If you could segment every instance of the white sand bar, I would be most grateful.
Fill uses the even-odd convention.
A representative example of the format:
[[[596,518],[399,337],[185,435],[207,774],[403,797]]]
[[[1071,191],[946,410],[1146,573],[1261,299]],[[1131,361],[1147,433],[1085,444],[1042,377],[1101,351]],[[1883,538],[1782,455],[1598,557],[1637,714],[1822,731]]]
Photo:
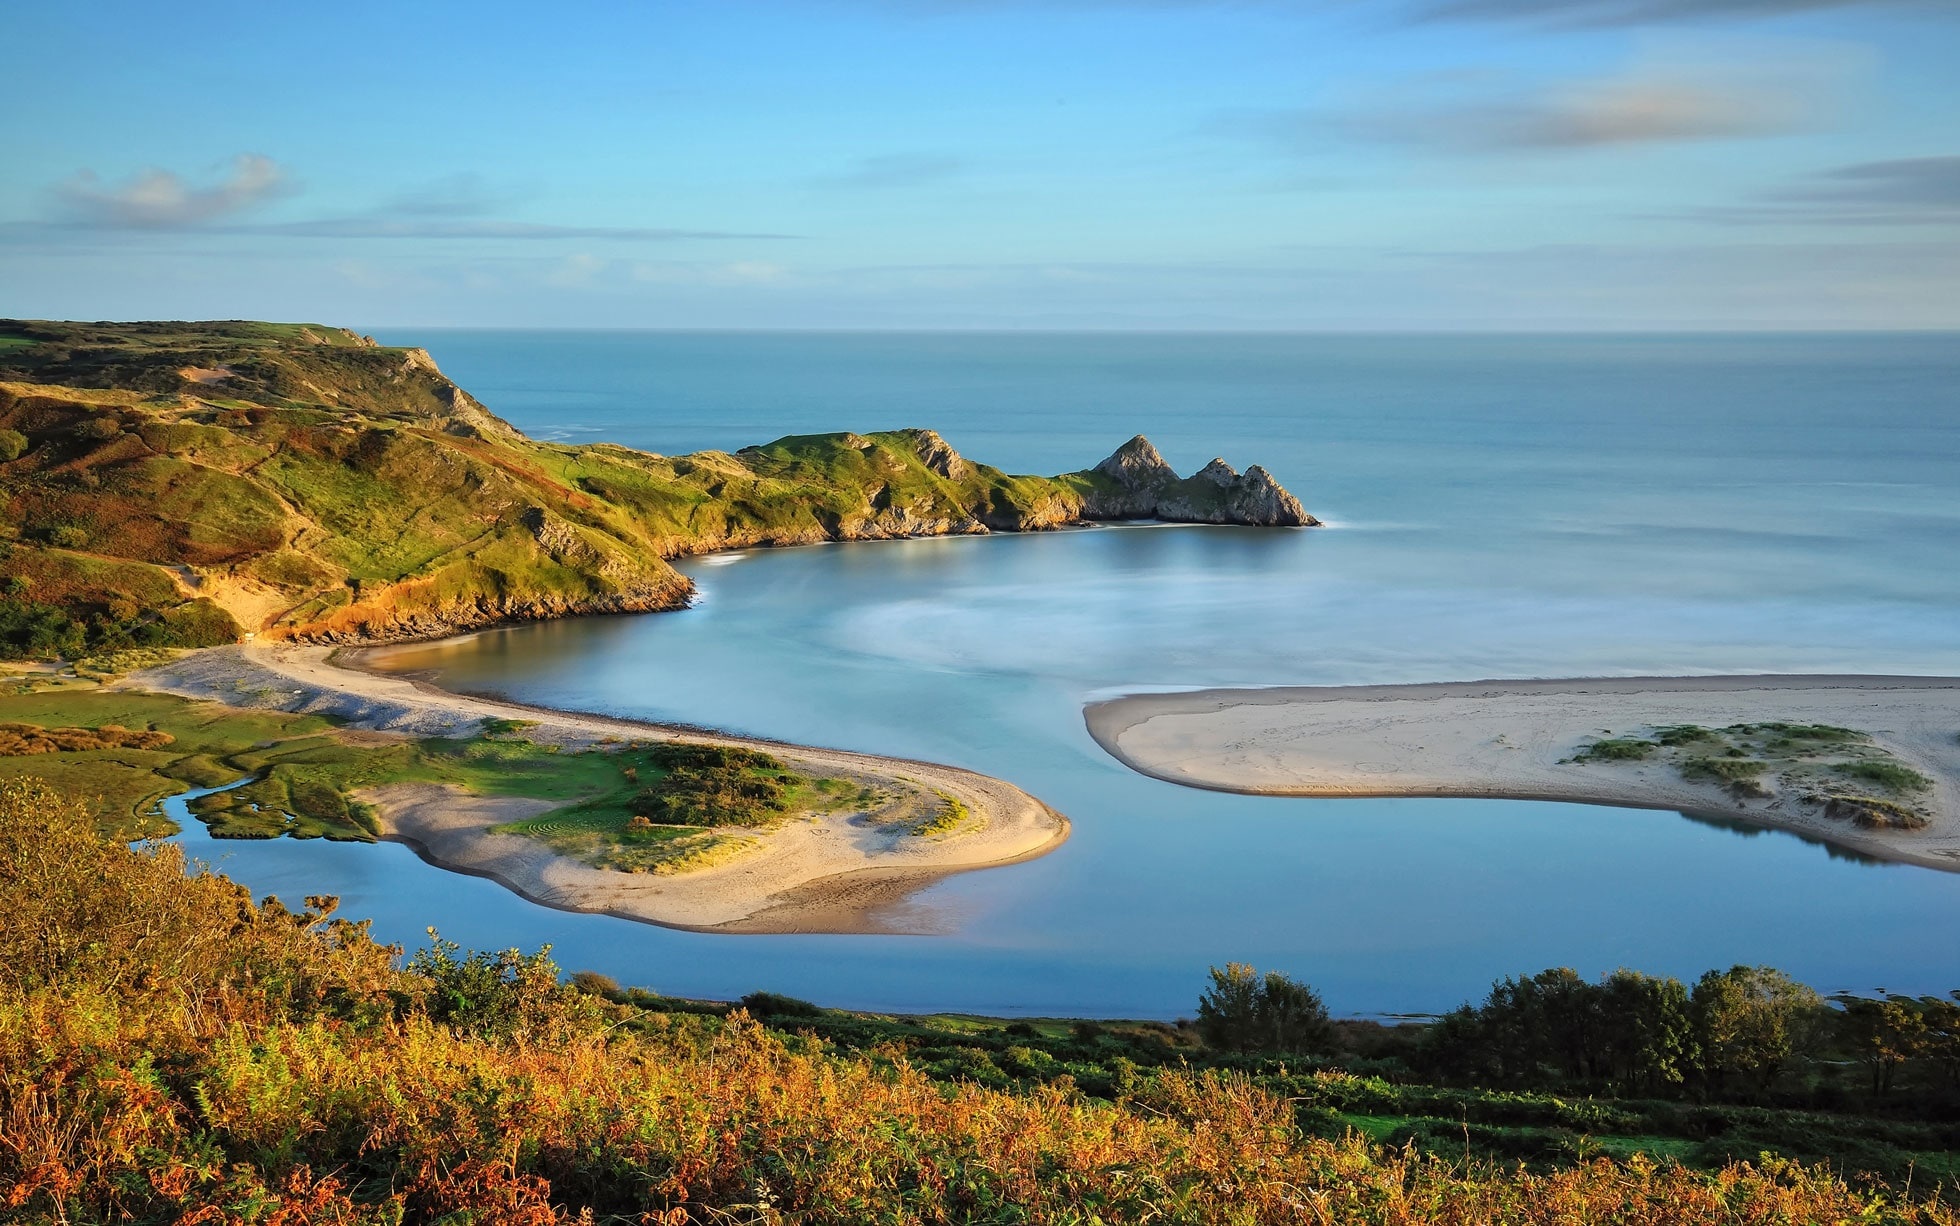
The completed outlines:
[[[1086,707],[1087,728],[1106,751],[1139,772],[1186,786],[1256,794],[1310,796],[1429,796],[1539,799],[1667,809],[1735,818],[1816,837],[1877,857],[1960,871],[1960,677],[1766,675],[1468,682],[1418,685],[1236,689],[1126,696]],[[1573,754],[1601,736],[1636,736],[1655,727],[1686,724],[1715,728],[1771,721],[1833,725],[1868,733],[1877,746],[1933,780],[1932,789],[1917,801],[1931,823],[1920,830],[1867,829],[1829,816],[1798,789],[1778,789],[1769,797],[1739,797],[1717,783],[1691,781],[1667,761],[1570,763]]]

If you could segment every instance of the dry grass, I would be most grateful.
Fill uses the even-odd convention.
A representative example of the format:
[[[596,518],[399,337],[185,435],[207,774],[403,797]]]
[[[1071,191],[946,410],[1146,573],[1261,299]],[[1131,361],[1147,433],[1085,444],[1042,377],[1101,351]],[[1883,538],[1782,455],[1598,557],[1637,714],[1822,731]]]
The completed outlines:
[[[132,730],[108,723],[97,728],[67,727],[45,728],[30,723],[0,723],[0,757],[24,756],[57,752],[127,748],[150,750],[173,744],[175,738],[168,733],[148,730]]]
[[[1290,1103],[1236,1074],[1166,1071],[1115,1103],[1086,1097],[1064,1081],[1013,1092],[935,1082],[893,1050],[841,1056],[811,1038],[782,1038],[735,1012],[727,1021],[642,1013],[559,987],[540,959],[430,959],[402,972],[360,927],[332,921],[327,899],[298,915],[255,904],[222,878],[185,878],[174,850],[134,851],[94,839],[85,818],[48,790],[18,780],[0,786],[0,1212],[24,1222],[335,1223],[427,1222],[886,1223],[1494,1223],[1731,1224],[1836,1222],[1954,1224],[1946,1205],[1845,1183],[1826,1170],[1769,1160],[1705,1174],[1643,1159],[1601,1160],[1550,1173],[1380,1149],[1357,1135],[1331,1140],[1301,1134]]]

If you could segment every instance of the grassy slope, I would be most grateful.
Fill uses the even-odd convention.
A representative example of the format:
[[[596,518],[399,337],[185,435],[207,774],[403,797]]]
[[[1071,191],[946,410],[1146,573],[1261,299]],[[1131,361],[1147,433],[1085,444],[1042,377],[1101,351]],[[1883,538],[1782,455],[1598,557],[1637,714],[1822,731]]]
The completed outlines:
[[[1914,1170],[1929,1184],[1960,1185],[1951,1097],[1935,1073],[1887,1102],[1862,1095],[1861,1053],[1848,1043],[1824,1045],[1806,1067],[1792,1073],[1778,1103],[1727,1103],[1497,1090],[1426,1084],[1405,1060],[1422,1038],[1422,1024],[1338,1023],[1338,1049],[1315,1057],[1223,1054],[1205,1048],[1194,1027],[1153,1022],[989,1018],[958,1015],[910,1017],[816,1008],[763,994],[742,1001],[772,1030],[822,1038],[835,1051],[898,1056],[940,1082],[969,1082],[1020,1093],[1063,1081],[1100,1098],[1139,1094],[1157,1070],[1228,1067],[1292,1104],[1300,1127],[1331,1139],[1353,1131],[1396,1149],[1411,1146],[1424,1152],[1557,1167],[1602,1154],[1623,1158],[1639,1153],[1710,1169],[1767,1153],[1902,1180]],[[585,980],[618,1002],[664,1014],[727,1015],[736,1005],[674,999]]]
[[[742,451],[665,458],[610,445],[572,447],[529,441],[443,377],[421,351],[382,347],[340,329],[251,323],[85,325],[0,320],[0,430],[17,432],[23,453],[0,468],[0,651],[42,656],[150,645],[206,645],[249,631],[330,640],[435,633],[502,620],[676,607],[689,589],[666,559],[724,546],[1054,526],[1074,519],[1103,476],[1015,477],[959,459],[928,431],[794,437]]]
[[[1930,1072],[1923,1088],[1873,1102],[1863,1091],[1868,1072],[1857,1046],[1827,1047],[1791,1076],[1782,1105],[1714,1104],[1424,1085],[1404,1061],[1420,1028],[1342,1023],[1340,1049],[1326,1061],[1220,1055],[1205,1049],[1192,1028],[1145,1022],[1014,1021],[960,1016],[909,1018],[818,1009],[763,999],[755,1009],[785,1035],[815,1034],[839,1050],[887,1059],[897,1054],[936,1082],[975,1084],[1019,1095],[1064,1082],[1101,1099],[1145,1091],[1155,1070],[1214,1065],[1241,1070],[1260,1088],[1291,1102],[1301,1127],[1331,1138],[1353,1129],[1375,1141],[1449,1155],[1469,1147],[1480,1157],[1555,1166],[1597,1154],[1646,1154],[1710,1167],[1765,1151],[1810,1161],[1830,1158],[1897,1179],[1914,1169],[1931,1182],[1960,1180],[1951,1112],[1927,1109],[1943,1097],[1941,1075]],[[104,828],[128,835],[132,816],[165,792],[263,773],[264,782],[226,794],[302,811],[295,822],[228,809],[202,813],[221,835],[369,838],[357,820],[336,807],[355,786],[392,781],[448,781],[488,794],[529,796],[561,802],[562,807],[528,825],[570,854],[654,873],[735,853],[740,834],[676,826],[625,837],[637,793],[663,776],[645,746],[623,745],[606,752],[556,753],[522,739],[520,727],[459,741],[343,740],[319,717],[244,711],[160,696],[33,680],[0,697],[0,720],[54,726],[157,728],[178,739],[160,751],[102,750],[0,758],[0,779],[38,775],[74,798],[107,797]],[[615,1000],[655,1014],[724,1015],[729,1007],[632,992],[613,992]],[[845,780],[797,780],[793,809],[861,800]]]
[[[1912,1222],[1953,1226],[1951,1152],[1935,1092],[1909,1112],[1846,1114],[1458,1091],[1203,1050],[1172,1026],[852,1016],[758,995],[751,1002],[765,1026],[738,1012],[612,991],[590,976],[563,987],[548,960],[512,952],[463,958],[440,944],[401,967],[356,924],[331,922],[332,899],[295,914],[212,877],[187,877],[172,849],[145,855],[96,840],[60,794],[0,780],[0,912],[18,921],[0,929],[0,1205],[18,1222],[606,1222],[961,1223],[1621,1223]],[[1718,1165],[1723,1147],[1746,1148],[1749,1162],[1703,1172],[1667,1159]],[[1358,1027],[1340,1060],[1354,1066],[1377,1037]],[[1796,1167],[1775,1154],[1819,1150],[1830,1166]]]

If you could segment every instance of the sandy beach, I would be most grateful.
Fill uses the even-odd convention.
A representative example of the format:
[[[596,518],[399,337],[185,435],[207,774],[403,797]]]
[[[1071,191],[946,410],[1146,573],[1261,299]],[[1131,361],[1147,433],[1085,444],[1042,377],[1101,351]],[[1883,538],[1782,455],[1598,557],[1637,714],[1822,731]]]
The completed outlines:
[[[935,918],[905,904],[911,893],[950,874],[1019,862],[1049,852],[1068,837],[1068,820],[1013,785],[977,773],[943,765],[757,740],[451,694],[423,682],[360,670],[360,653],[314,646],[256,645],[208,649],[123,679],[121,685],[232,705],[332,715],[357,729],[417,736],[469,735],[488,717],[533,720],[527,738],[576,750],[610,741],[662,739],[764,748],[802,774],[870,780],[891,791],[943,792],[963,802],[971,817],[951,834],[922,838],[849,812],[798,818],[759,838],[763,846],[728,863],[671,876],[601,870],[558,855],[534,839],[490,832],[497,825],[533,817],[553,806],[526,798],[477,796],[453,787],[406,783],[371,790],[387,839],[404,842],[436,866],[493,879],[533,902],[567,910],[602,913],[678,928],[732,932],[931,932]]]
[[[1089,705],[1084,712],[1090,734],[1113,756],[1141,773],[1186,786],[1254,794],[1308,796],[1437,796],[1537,799],[1676,810],[1737,819],[1821,839],[1874,857],[1960,871],[1960,678],[1790,675],[1499,681],[1360,687],[1298,687],[1133,695]],[[1690,780],[1664,761],[1571,762],[1572,755],[1597,738],[1686,723],[1715,728],[1766,721],[1829,724],[1869,733],[1873,744],[1933,780],[1922,805],[1929,824],[1918,830],[1867,829],[1835,817],[1791,788],[1763,797],[1743,797],[1716,783]]]

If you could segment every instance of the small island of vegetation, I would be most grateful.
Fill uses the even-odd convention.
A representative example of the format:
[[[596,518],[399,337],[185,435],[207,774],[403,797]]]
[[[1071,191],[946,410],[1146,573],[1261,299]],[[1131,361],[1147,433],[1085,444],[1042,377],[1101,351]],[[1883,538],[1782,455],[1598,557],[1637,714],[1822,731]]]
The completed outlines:
[[[1771,721],[1730,725],[1718,730],[1689,723],[1653,728],[1640,735],[1602,738],[1583,747],[1569,760],[1575,763],[1619,763],[1661,760],[1675,767],[1684,779],[1717,783],[1741,800],[1770,800],[1787,791],[1806,804],[1822,806],[1827,816],[1848,820],[1865,829],[1924,829],[1931,821],[1923,806],[1933,791],[1933,780],[1876,743],[1869,733],[1831,725]]]

